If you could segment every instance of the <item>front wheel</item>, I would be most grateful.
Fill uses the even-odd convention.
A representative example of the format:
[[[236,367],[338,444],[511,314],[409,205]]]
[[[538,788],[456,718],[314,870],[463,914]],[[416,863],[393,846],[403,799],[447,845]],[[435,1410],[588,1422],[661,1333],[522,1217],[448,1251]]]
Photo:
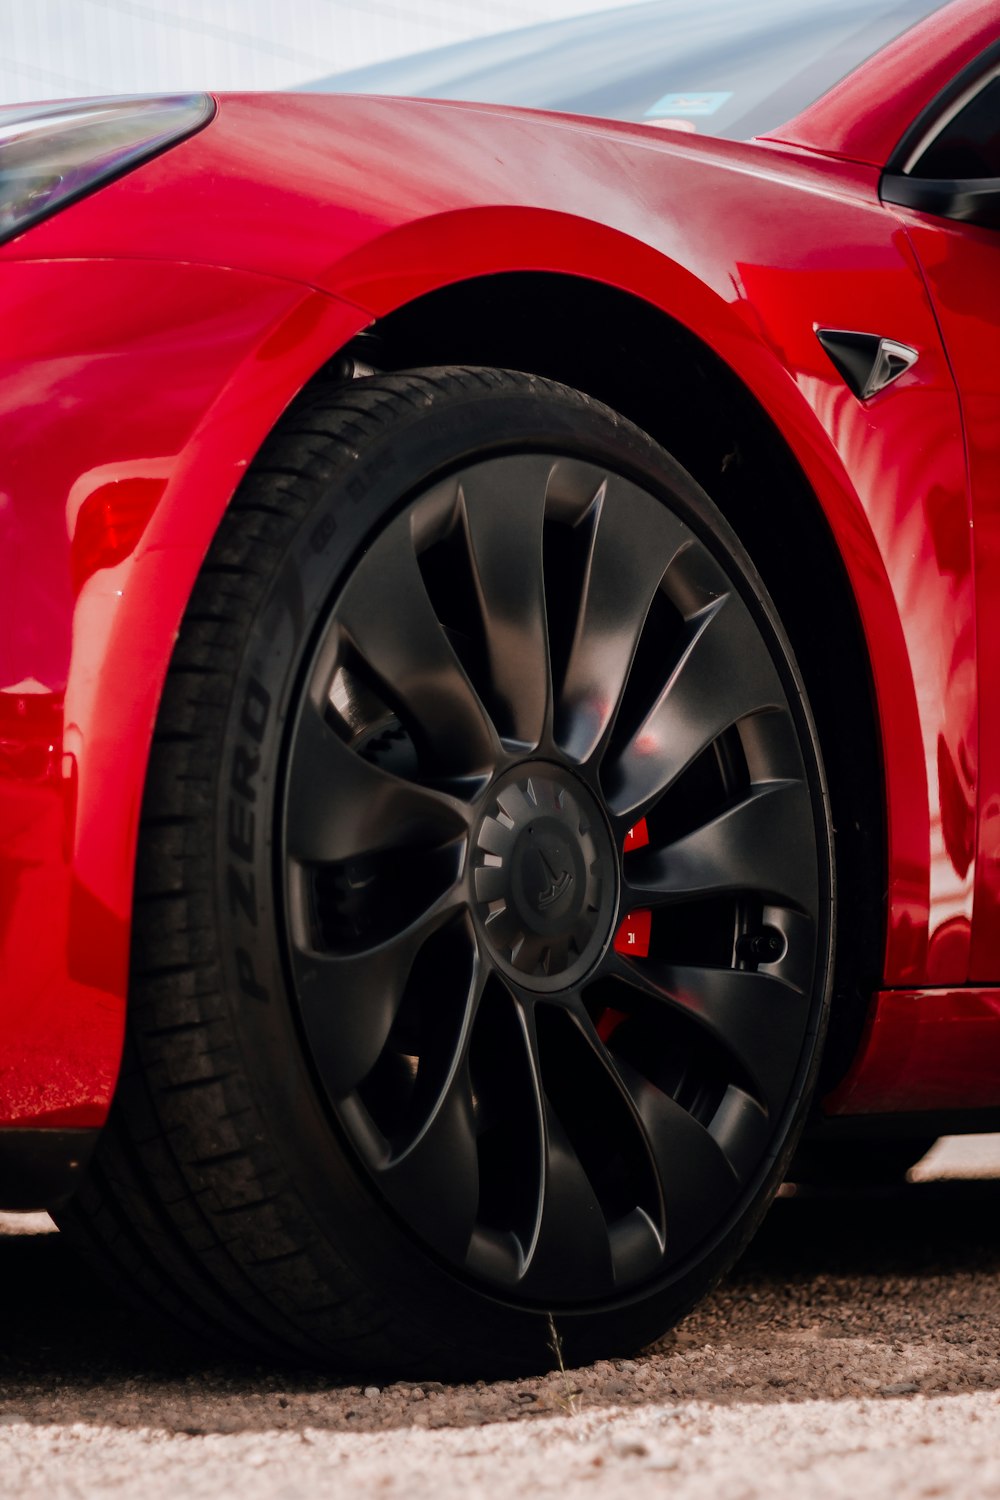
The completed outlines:
[[[175,1318],[244,1346],[385,1373],[521,1371],[550,1362],[553,1321],[568,1360],[628,1352],[662,1333],[732,1264],[782,1181],[814,1079],[828,1005],[834,909],[831,837],[819,747],[789,643],[749,558],[709,498],[648,436],[582,394],[524,374],[436,368],[312,391],[294,407],[262,451],[221,526],[193,594],[166,682],[146,789],[138,860],[128,1052],[111,1122],[73,1216]]]

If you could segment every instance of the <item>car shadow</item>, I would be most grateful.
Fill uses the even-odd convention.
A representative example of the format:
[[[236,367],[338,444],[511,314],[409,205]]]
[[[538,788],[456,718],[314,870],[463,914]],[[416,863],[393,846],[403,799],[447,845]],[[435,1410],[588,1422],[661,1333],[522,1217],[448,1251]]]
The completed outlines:
[[[375,1389],[343,1384],[323,1373],[213,1361],[127,1307],[58,1234],[0,1236],[0,1424],[16,1421],[142,1426],[188,1433],[323,1429],[357,1431],[413,1426],[465,1426],[587,1409],[697,1400],[719,1403],[886,1397],[1000,1389],[998,1306],[1000,1180],[918,1182],[887,1190],[811,1191],[779,1198],[737,1268],[678,1328],[640,1357],[603,1361],[584,1371],[447,1388],[433,1380],[387,1383]]]
[[[777,1200],[736,1270],[738,1278],[819,1272],[870,1277],[888,1274],[912,1277],[961,1271],[995,1272],[1000,1265],[1000,1242],[990,1227],[1000,1203],[1000,1178],[903,1183],[897,1186],[826,1189],[798,1188]]]

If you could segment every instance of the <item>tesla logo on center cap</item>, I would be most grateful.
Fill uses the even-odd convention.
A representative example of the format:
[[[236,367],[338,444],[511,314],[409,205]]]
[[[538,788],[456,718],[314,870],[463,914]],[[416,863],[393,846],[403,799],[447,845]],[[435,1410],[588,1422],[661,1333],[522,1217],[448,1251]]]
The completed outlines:
[[[550,883],[535,893],[535,903],[539,910],[546,910],[556,902],[573,883],[573,876],[570,870],[557,870],[543,849],[539,848],[535,851]]]

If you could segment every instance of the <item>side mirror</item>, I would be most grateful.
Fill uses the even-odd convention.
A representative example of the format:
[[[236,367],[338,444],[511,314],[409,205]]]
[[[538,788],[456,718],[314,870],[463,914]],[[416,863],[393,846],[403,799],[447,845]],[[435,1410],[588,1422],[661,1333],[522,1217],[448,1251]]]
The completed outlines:
[[[879,191],[882,201],[914,209],[957,221],[1000,230],[1000,178],[936,179],[886,173],[882,178]]]

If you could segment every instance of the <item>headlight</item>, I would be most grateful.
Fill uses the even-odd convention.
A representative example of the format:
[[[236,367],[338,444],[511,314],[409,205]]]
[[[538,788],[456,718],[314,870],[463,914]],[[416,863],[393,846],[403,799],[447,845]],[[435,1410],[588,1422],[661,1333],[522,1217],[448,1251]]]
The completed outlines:
[[[35,223],[132,168],[205,125],[215,113],[215,102],[205,93],[179,96],[99,99],[32,107],[28,110],[0,110],[0,244],[8,240]]]

